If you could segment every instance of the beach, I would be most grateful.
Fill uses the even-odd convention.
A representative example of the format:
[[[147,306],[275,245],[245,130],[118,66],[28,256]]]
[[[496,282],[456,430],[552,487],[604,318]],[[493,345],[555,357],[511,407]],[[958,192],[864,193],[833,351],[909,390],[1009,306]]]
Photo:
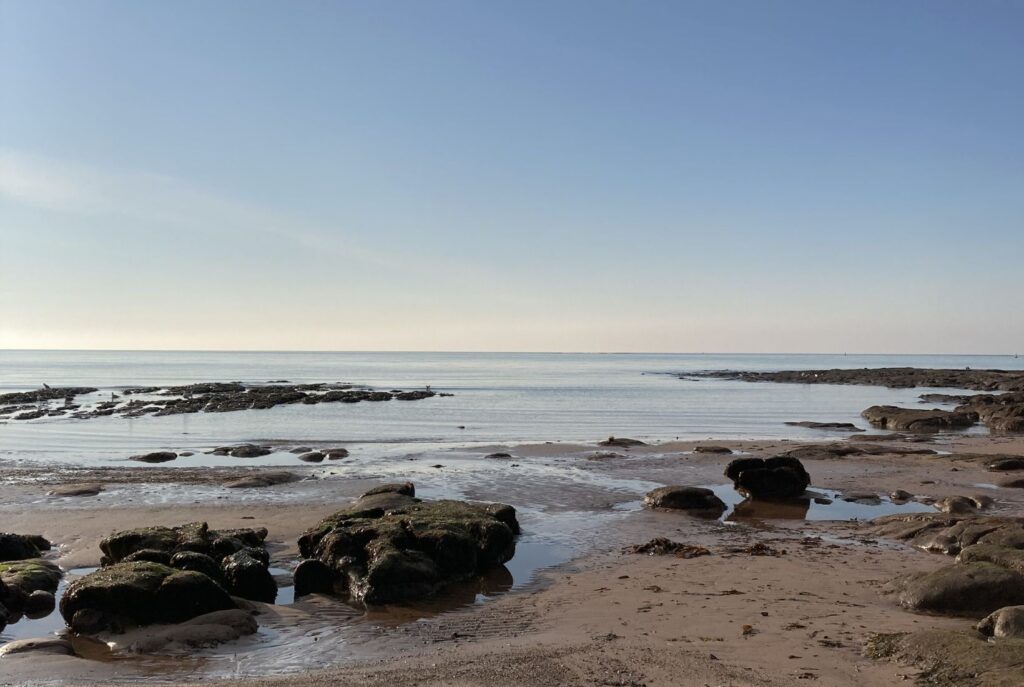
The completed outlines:
[[[990,470],[993,459],[1024,455],[1024,438],[981,431],[881,432],[859,417],[838,413],[827,419],[852,421],[860,431],[784,426],[776,437],[683,439],[645,434],[634,443],[597,434],[588,441],[491,442],[437,441],[382,444],[258,436],[240,437],[257,443],[195,446],[150,441],[143,448],[194,454],[154,464],[125,460],[121,438],[114,436],[106,457],[69,459],[67,425],[111,422],[107,418],[50,421],[57,445],[51,458],[18,447],[0,465],[3,531],[41,535],[55,545],[44,557],[59,565],[70,582],[101,565],[101,540],[117,530],[205,522],[215,529],[266,527],[264,546],[279,590],[275,604],[251,602],[260,629],[255,634],[203,647],[178,645],[148,655],[124,650],[127,640],[104,634],[106,645],[80,638],[73,642],[77,655],[30,652],[2,657],[0,684],[104,684],[109,682],[261,684],[630,685],[782,685],[804,680],[821,685],[893,685],[927,677],[935,684],[958,684],[957,667],[937,671],[939,657],[880,656],[868,649],[874,637],[926,631],[973,632],[974,620],[903,609],[886,585],[904,573],[940,570],[952,559],[871,531],[873,518],[939,515],[947,497],[975,497],[980,505],[969,517],[1019,517],[1024,491],[1005,485],[1014,473]],[[302,558],[297,541],[312,525],[377,486],[411,480],[419,498],[511,504],[521,528],[514,555],[500,570],[418,601],[365,608],[320,593],[294,598],[292,575]],[[772,503],[744,498],[723,473],[732,460],[796,455],[810,477],[807,500]],[[665,485],[708,487],[725,505],[713,518],[644,505],[645,494]],[[63,620],[56,614],[7,625],[4,640],[22,640],[62,632]],[[1016,685],[1020,668],[990,659],[970,685]],[[630,548],[661,538],[699,550],[693,557],[629,552]],[[252,487],[226,487],[242,477],[253,483],[284,471],[290,479]],[[209,415],[258,417],[302,408],[288,407]],[[250,445],[267,452],[253,458],[231,457],[229,448]],[[423,408],[451,400],[440,396],[407,404]],[[782,385],[736,382],[767,393]],[[321,455],[316,464],[296,460],[301,451]],[[886,389],[872,386],[857,391],[888,398]],[[826,419],[808,411],[786,420]],[[324,459],[341,444],[346,448],[339,460]],[[162,417],[119,421],[139,426]],[[19,441],[28,430],[9,422]],[[358,405],[337,404],[339,415]],[[193,422],[189,414],[166,420]],[[898,391],[916,397],[922,388]]]

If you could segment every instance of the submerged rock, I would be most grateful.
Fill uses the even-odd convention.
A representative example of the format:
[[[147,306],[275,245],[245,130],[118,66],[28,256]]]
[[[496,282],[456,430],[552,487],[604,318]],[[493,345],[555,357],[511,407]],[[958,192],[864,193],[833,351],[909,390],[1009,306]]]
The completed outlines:
[[[299,538],[299,548],[304,557],[318,561],[324,566],[302,563],[296,573],[296,593],[325,590],[325,569],[332,574],[332,586],[356,601],[373,604],[408,601],[430,596],[448,584],[476,576],[511,559],[515,550],[515,536],[519,530],[514,508],[501,504],[479,505],[456,501],[421,501],[403,493],[408,485],[402,484],[389,491],[374,490],[349,507],[326,518]]]
[[[215,611],[233,609],[235,605],[228,593],[218,584],[206,575],[191,571],[180,571],[157,563],[147,562],[126,562],[108,566],[70,583],[61,600],[60,612],[70,627],[78,633],[92,634],[104,630],[117,630],[129,624],[175,623]]]
[[[810,477],[799,460],[789,456],[778,456],[769,459],[751,458],[742,458],[731,461],[726,468],[725,475],[732,480],[737,490],[755,499],[783,499],[800,497],[810,484]]]
[[[223,486],[227,488],[262,488],[297,481],[301,478],[296,474],[284,471],[263,471],[225,482]]]
[[[719,516],[726,509],[726,505],[711,489],[689,486],[666,486],[648,492],[644,499],[644,504],[651,508],[656,508],[676,510],[698,511],[701,515]]]
[[[178,457],[178,453],[167,451],[163,451],[159,452],[153,452],[144,454],[134,455],[129,458],[129,460],[148,463],[160,463],[172,461]]]

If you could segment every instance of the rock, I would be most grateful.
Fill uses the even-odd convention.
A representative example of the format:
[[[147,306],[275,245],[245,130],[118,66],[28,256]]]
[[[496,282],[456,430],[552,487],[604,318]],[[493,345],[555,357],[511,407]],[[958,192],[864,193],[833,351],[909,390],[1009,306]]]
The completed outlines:
[[[504,460],[513,458],[511,454],[503,452],[495,452],[497,453],[492,453],[485,456],[485,459],[500,459]]]
[[[1004,638],[1010,637],[1019,638],[1024,638],[1024,606],[1008,606],[994,612],[979,622],[976,628],[981,634],[991,637]]]
[[[767,459],[753,458],[740,458],[729,463],[724,474],[733,481],[736,489],[754,499],[777,499],[794,498],[802,495],[810,483],[810,477],[799,460],[789,456],[780,456]]]
[[[1005,606],[1024,604],[1024,576],[988,562],[971,562],[949,566],[927,573],[915,573],[895,581],[900,605],[910,610],[931,612],[954,616],[983,617]]]
[[[229,455],[233,457],[248,458],[260,457],[272,453],[272,450],[266,448],[249,444],[247,444],[231,448]]]
[[[873,406],[862,412],[862,416],[873,425],[884,429],[910,431],[932,432],[965,428],[977,423],[979,417],[976,412],[951,411],[941,410],[906,409],[893,406]]]
[[[676,510],[701,511],[714,517],[719,516],[726,508],[725,503],[715,495],[713,491],[706,488],[687,486],[666,486],[654,490],[646,494],[644,502],[647,507]]]
[[[963,496],[944,497],[934,504],[941,512],[955,514],[961,514],[972,513],[977,508],[975,501]]]
[[[333,449],[328,449],[323,452],[329,460],[337,460],[349,457],[350,454],[348,450],[344,448],[331,448]]]
[[[227,590],[233,595],[252,600],[273,603],[277,595],[277,585],[265,562],[257,559],[247,549],[230,555],[224,558],[221,563],[221,569]]]
[[[639,440],[628,438],[610,436],[607,440],[599,442],[597,445],[611,447],[621,447],[626,448],[634,446],[648,445],[644,442]]]
[[[295,596],[299,597],[314,593],[330,593],[334,591],[334,574],[328,566],[319,560],[315,559],[306,559],[299,563],[293,574]]]
[[[382,494],[397,494],[410,497],[415,497],[415,487],[413,483],[408,481],[399,483],[388,483],[372,488],[364,493],[361,498]]]
[[[986,543],[980,543],[968,546],[962,549],[956,558],[957,563],[988,562],[1024,575],[1024,550]]]
[[[976,413],[990,430],[994,432],[1019,432],[1024,431],[1024,389],[1015,392],[996,395],[984,394],[969,397],[964,404],[955,409],[960,412]]]
[[[128,562],[110,565],[76,580],[69,584],[61,600],[60,611],[66,622],[77,632],[91,634],[101,629],[116,629],[127,624],[145,624],[178,622],[215,611],[231,609],[235,607],[228,593],[212,579],[198,572],[178,570],[152,562]]]
[[[297,481],[301,478],[293,473],[282,471],[263,471],[223,483],[225,488],[262,488]]]
[[[313,449],[307,446],[302,446],[298,447],[291,448],[289,452],[295,454],[301,454],[311,452]]]
[[[986,464],[986,469],[990,471],[1011,471],[1024,470],[1024,457],[1011,457],[993,460]]]
[[[1024,371],[918,368],[905,367],[901,368],[877,368],[810,370],[763,372],[749,371],[715,371],[703,373],[687,373],[685,377],[711,378],[807,384],[874,385],[892,388],[907,388],[922,387],[968,389],[986,391],[1000,390],[1011,391],[1024,391]]]
[[[178,454],[170,451],[162,451],[136,455],[130,457],[129,460],[148,463],[161,463],[175,460],[178,456]]]
[[[964,402],[971,397],[968,395],[956,395],[937,393],[920,394],[918,397],[922,403],[934,403],[957,404]]]
[[[29,653],[68,655],[74,655],[74,650],[71,642],[65,639],[48,637],[17,640],[0,646],[0,656],[8,656]]]
[[[815,429],[830,430],[852,432],[863,432],[864,430],[851,423],[827,422],[801,421],[790,421],[783,423],[790,426],[796,426]]]
[[[23,608],[25,615],[31,618],[45,616],[49,614],[54,610],[56,602],[53,594],[47,591],[41,589],[37,589],[29,594]]]
[[[299,548],[304,557],[317,559],[333,573],[335,587],[351,599],[371,605],[415,600],[432,595],[450,583],[466,580],[501,565],[513,556],[518,525],[513,508],[501,504],[479,505],[455,501],[421,501],[397,492],[372,494],[326,518],[299,538]],[[312,568],[311,575],[322,573],[322,568]]]
[[[222,581],[222,576],[220,564],[210,556],[201,553],[190,551],[183,551],[173,555],[169,560],[170,567],[180,570],[193,571],[202,573],[218,581]]]
[[[890,499],[894,502],[905,502],[911,500],[914,495],[907,491],[900,489],[898,489],[890,493]]]
[[[0,562],[7,561],[13,561],[36,558],[40,555],[40,550],[29,536],[9,533],[0,533]]]
[[[325,457],[323,453],[316,451],[305,453],[298,456],[298,459],[304,462],[309,462],[318,463],[323,461]]]
[[[53,387],[25,392],[17,392],[0,394],[0,405],[17,404],[34,404],[43,401],[53,400],[96,392],[97,388],[87,387]]]
[[[55,563],[41,559],[25,559],[27,560],[0,563],[0,580],[9,587],[19,589],[27,595],[36,590],[43,590],[55,594],[63,573]]]
[[[872,492],[851,492],[844,495],[842,500],[846,502],[858,503],[868,505],[879,505],[881,501],[880,497],[876,494]]]
[[[142,549],[125,556],[122,560],[127,562],[140,561],[148,561],[165,565],[170,565],[171,553],[166,551],[151,549]]]
[[[123,641],[114,642],[114,649],[123,649],[131,653],[150,654],[163,651],[173,646],[189,648],[206,648],[253,634],[258,630],[258,624],[252,613],[238,609],[231,609],[204,614],[175,625],[152,627],[130,633]]]
[[[57,486],[46,493],[49,495],[67,497],[84,497],[95,496],[104,490],[103,485],[98,483],[84,483],[82,484],[74,484]]]
[[[1024,548],[1024,519],[962,514],[915,513],[880,517],[872,521],[866,528],[871,535],[906,541],[917,548],[932,552],[955,556],[968,546],[979,543],[991,544],[1013,548]]]
[[[711,445],[701,445],[696,447],[692,450],[697,453],[726,454],[731,454],[733,453],[732,449],[723,446]]]

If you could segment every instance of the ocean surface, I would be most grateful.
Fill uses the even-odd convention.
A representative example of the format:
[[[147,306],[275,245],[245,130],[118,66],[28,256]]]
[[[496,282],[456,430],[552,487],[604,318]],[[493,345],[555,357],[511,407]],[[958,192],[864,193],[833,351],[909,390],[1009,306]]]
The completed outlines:
[[[410,402],[278,406],[268,410],[134,418],[108,417],[85,420],[54,418],[0,424],[0,460],[83,464],[118,464],[133,453],[163,449],[182,451],[244,441],[334,441],[346,445],[360,444],[373,453],[432,450],[486,444],[556,441],[591,442],[613,434],[653,441],[673,439],[836,438],[836,434],[787,426],[784,421],[810,420],[864,423],[858,413],[873,404],[919,406],[918,395],[938,389],[894,389],[865,386],[798,385],[717,380],[680,380],[672,374],[712,370],[772,370],[906,366],[923,367],[1024,369],[1024,360],[1006,356],[778,355],[643,354],[204,352],[0,351],[0,392],[38,389],[44,382],[52,386],[85,385],[99,387],[101,397],[130,386],[183,384],[206,381],[350,382],[386,389],[430,388],[455,395]]]

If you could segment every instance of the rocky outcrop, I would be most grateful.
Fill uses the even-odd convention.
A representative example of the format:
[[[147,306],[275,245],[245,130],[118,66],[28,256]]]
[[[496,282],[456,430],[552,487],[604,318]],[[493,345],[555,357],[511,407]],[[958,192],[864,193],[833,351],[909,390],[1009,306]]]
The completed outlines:
[[[228,592],[207,575],[191,571],[181,571],[156,563],[142,561],[113,564],[76,580],[69,585],[61,600],[60,611],[68,625],[77,633],[92,634],[106,630],[116,631],[132,624],[173,623],[184,621],[207,613],[236,608]]]
[[[716,371],[701,373],[688,373],[680,376],[684,378],[698,378],[702,377],[748,381],[808,384],[869,385],[896,388],[928,387],[964,389],[983,391],[1024,391],[1024,371],[953,369],[904,368],[892,368],[830,369],[764,372],[748,371]]]
[[[648,445],[644,442],[636,439],[621,437],[610,436],[608,439],[598,442],[599,446],[630,448],[628,447]]]
[[[862,412],[862,416],[875,426],[883,429],[909,431],[931,432],[962,429],[977,423],[979,417],[976,412],[948,411],[936,409],[931,410],[917,409],[908,409],[891,406],[872,406]]]
[[[159,452],[153,452],[144,454],[134,455],[129,458],[129,460],[148,463],[160,463],[172,461],[178,457],[177,453],[166,451]]]
[[[30,404],[53,400],[61,400],[79,395],[96,392],[97,388],[89,387],[53,387],[24,392],[17,392],[0,394],[0,405],[17,404]]]
[[[1019,392],[994,395],[983,394],[969,397],[963,405],[957,407],[957,411],[967,413],[976,413],[984,424],[992,431],[1001,432],[1024,432],[1024,390]]]
[[[974,617],[981,618],[1003,607],[1024,604],[1024,575],[988,562],[972,562],[952,565],[927,573],[915,573],[900,578],[893,583],[900,605],[910,610],[930,612],[946,615]]]
[[[430,596],[448,584],[472,578],[511,559],[515,550],[515,537],[519,530],[514,508],[501,504],[479,505],[456,501],[422,501],[404,492],[412,491],[400,483],[388,492],[379,488],[361,498],[351,506],[336,512],[302,535],[298,542],[301,554],[313,563],[302,562],[296,572],[296,592],[323,591],[329,586],[355,601],[372,604],[408,601]]]
[[[790,426],[796,426],[814,429],[830,430],[850,432],[860,432],[866,431],[851,423],[831,422],[797,421],[788,421],[783,424]]]
[[[872,535],[899,540],[926,551],[955,556],[966,548],[976,544],[985,544],[1024,549],[1024,518],[1010,518],[961,514],[916,513],[901,515],[893,515],[876,518],[864,528]]]
[[[742,493],[754,499],[782,499],[800,497],[810,484],[810,477],[799,460],[789,456],[780,456],[766,459],[754,458],[741,458],[731,461],[726,468],[725,476],[732,480],[736,489]]]
[[[205,522],[172,527],[150,527],[118,532],[101,541],[100,547],[104,554],[103,565],[116,564],[125,561],[147,561],[169,566],[178,566],[187,571],[200,571],[211,574],[210,566],[202,559],[184,554],[200,554],[210,559],[220,570],[211,576],[224,584],[226,589],[237,596],[273,603],[278,588],[269,572],[269,557],[263,545],[267,532],[264,528],[212,531]]]
[[[726,505],[711,489],[689,486],[665,486],[647,493],[644,499],[645,505],[651,508],[688,511],[698,515],[717,517],[726,509]]]
[[[38,536],[7,533],[0,533],[0,562],[21,560],[39,557],[41,551],[50,549],[50,543]]]

